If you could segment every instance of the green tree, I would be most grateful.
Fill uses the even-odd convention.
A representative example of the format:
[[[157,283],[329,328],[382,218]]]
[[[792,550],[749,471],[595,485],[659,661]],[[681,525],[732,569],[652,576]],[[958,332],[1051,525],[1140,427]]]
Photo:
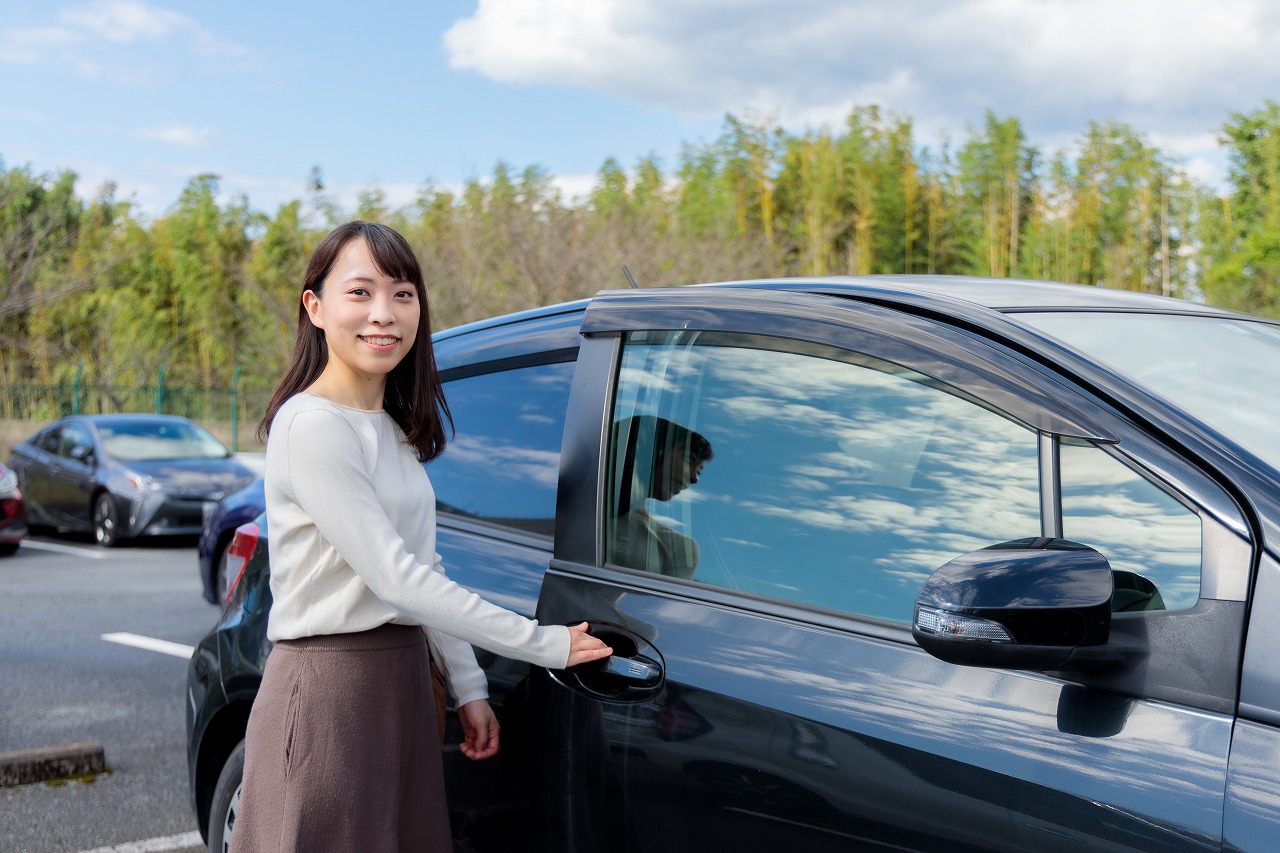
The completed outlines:
[[[962,206],[957,212],[967,238],[969,253],[969,272],[1002,277],[1015,274],[1020,268],[1020,245],[1023,229],[1031,209],[1030,200],[1036,180],[1037,150],[1027,143],[1021,124],[1014,118],[1001,120],[988,110],[982,133],[972,137],[958,150],[957,161]]]
[[[1205,246],[1206,261],[1202,287],[1207,299],[1216,304],[1280,318],[1280,104],[1269,100],[1260,109],[1247,113],[1233,113],[1222,129],[1220,141],[1226,148],[1229,162],[1229,191],[1219,199],[1209,200],[1200,207],[1199,235]]]
[[[113,185],[106,184],[89,204],[80,201],[75,193],[76,176],[67,170],[56,175],[37,175],[28,168],[6,170],[0,163],[0,381],[52,383],[73,371],[79,357],[77,342],[92,336],[92,327],[75,326],[75,306],[108,274],[129,258],[130,250],[120,238],[129,220],[128,205],[115,202]]]

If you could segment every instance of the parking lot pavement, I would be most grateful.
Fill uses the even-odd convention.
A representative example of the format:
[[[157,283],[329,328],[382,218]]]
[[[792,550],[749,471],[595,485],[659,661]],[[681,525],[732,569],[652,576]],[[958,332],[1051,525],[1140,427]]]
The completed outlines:
[[[193,645],[215,621],[217,612],[202,599],[193,541],[161,542],[103,550],[81,540],[44,538],[25,542],[17,554],[0,560],[0,721],[0,752],[45,748],[80,742],[101,744],[108,771],[90,781],[44,782],[0,789],[0,850],[27,853],[194,851],[202,849],[189,801],[185,746],[185,659],[178,650]]]

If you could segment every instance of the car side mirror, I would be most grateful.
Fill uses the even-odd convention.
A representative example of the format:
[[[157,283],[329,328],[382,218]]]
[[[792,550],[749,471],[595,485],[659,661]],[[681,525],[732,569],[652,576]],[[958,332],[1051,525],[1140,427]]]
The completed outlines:
[[[954,664],[1011,669],[1044,670],[1070,670],[1093,669],[1120,663],[1119,650],[1107,647],[1112,614],[1113,574],[1106,558],[1088,546],[1061,539],[1036,538],[1000,543],[958,557],[935,571],[917,595],[912,633],[918,644],[935,657]]]
[[[70,449],[70,457],[86,465],[93,465],[94,457],[93,447],[86,445],[78,445]]]

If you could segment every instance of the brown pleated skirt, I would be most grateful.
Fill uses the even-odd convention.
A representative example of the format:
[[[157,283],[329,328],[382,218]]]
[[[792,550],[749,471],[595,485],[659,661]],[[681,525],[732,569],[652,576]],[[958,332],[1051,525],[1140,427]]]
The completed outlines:
[[[232,853],[273,853],[343,851],[447,853],[452,850],[425,634],[419,627],[385,625],[371,631],[276,642],[270,655],[248,724],[244,778],[239,811],[232,835]]]

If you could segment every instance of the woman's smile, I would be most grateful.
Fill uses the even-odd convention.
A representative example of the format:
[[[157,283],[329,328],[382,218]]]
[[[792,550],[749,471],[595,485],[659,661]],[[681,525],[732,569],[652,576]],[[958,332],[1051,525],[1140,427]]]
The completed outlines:
[[[363,342],[380,351],[394,351],[396,345],[400,339],[396,336],[388,336],[384,335],[374,336],[367,335],[359,337]]]

